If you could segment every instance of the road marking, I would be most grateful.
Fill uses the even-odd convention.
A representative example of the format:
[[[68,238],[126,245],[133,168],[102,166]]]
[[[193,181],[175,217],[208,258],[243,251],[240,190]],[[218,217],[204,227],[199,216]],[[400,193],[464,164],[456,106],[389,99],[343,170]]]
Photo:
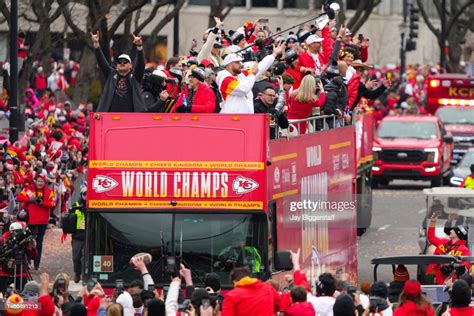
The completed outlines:
[[[422,209],[418,211],[418,214],[422,214],[426,212],[426,209]]]
[[[387,224],[383,226],[379,228],[378,227],[378,231],[382,231],[385,230],[391,226],[391,224]]]

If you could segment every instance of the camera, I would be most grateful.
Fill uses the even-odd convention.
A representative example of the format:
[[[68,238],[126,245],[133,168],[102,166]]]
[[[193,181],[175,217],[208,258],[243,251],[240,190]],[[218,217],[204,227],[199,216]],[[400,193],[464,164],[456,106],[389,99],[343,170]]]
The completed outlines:
[[[166,273],[173,277],[179,276],[178,275],[178,263],[176,259],[176,257],[172,256],[166,258],[166,265],[165,269]]]
[[[159,95],[166,87],[165,83],[166,78],[147,72],[144,74],[143,81],[143,89],[144,91],[148,91],[154,94],[155,95]]]
[[[118,279],[117,278],[116,283],[115,289],[117,296],[123,293],[124,289],[124,284],[123,279]]]
[[[95,277],[91,277],[87,282],[87,288],[88,292],[92,291],[92,290],[95,286],[97,283],[97,278]]]
[[[57,282],[57,286],[59,291],[63,292],[66,291],[66,281],[63,279],[58,279]]]
[[[37,198],[36,200],[36,204],[42,204],[43,203],[43,199],[41,198]]]
[[[188,311],[189,307],[191,304],[191,300],[187,299],[185,299],[182,304],[179,304],[178,306],[178,310],[184,312]]]
[[[274,83],[278,83],[278,78],[276,77],[272,77],[274,76],[270,77],[269,76],[268,81]]]
[[[210,299],[207,299],[203,298],[201,302],[201,304],[204,310],[208,308],[210,305]]]

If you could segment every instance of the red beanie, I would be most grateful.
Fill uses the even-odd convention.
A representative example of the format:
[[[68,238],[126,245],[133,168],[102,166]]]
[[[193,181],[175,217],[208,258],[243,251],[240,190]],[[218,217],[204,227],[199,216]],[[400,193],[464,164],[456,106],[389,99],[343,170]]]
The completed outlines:
[[[403,292],[407,298],[412,299],[416,298],[421,295],[421,284],[417,281],[409,280],[405,282]]]
[[[409,279],[409,274],[407,268],[403,265],[398,265],[398,266],[395,271],[394,276],[394,280],[397,281],[408,281]]]

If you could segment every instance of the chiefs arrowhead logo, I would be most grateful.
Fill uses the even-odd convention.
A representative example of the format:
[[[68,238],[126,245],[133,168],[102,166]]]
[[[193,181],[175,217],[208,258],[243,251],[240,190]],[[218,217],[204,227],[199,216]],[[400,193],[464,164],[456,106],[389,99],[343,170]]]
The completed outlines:
[[[258,188],[259,184],[255,181],[252,179],[240,176],[238,176],[233,182],[233,190],[238,194],[242,194],[250,192]]]
[[[95,192],[97,193],[101,193],[109,191],[116,187],[119,184],[115,180],[109,177],[100,175],[97,175],[93,180],[92,186]]]

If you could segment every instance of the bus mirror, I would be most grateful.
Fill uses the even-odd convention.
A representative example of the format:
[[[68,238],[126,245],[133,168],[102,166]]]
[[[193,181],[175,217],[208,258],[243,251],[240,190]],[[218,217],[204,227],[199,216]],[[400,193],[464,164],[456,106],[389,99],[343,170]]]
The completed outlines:
[[[289,251],[278,251],[275,256],[274,259],[274,267],[276,271],[288,271],[293,269],[293,263],[292,265],[291,255]]]
[[[454,143],[453,142],[453,136],[451,135],[446,135],[443,137],[443,141],[448,144]]]

